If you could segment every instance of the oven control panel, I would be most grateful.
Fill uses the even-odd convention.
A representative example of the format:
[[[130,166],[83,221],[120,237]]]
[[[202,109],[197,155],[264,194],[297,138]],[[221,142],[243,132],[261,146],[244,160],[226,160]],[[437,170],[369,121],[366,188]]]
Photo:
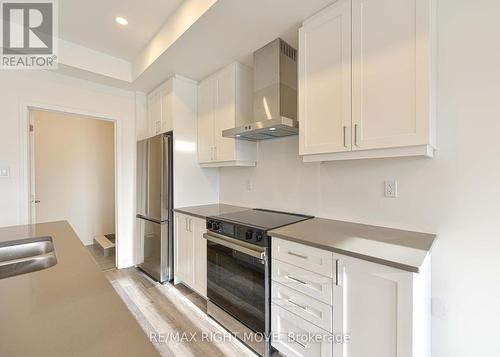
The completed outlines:
[[[231,237],[243,241],[261,246],[267,246],[268,242],[268,237],[266,231],[242,225],[232,223],[211,218],[207,218],[206,222],[206,226],[207,230]]]

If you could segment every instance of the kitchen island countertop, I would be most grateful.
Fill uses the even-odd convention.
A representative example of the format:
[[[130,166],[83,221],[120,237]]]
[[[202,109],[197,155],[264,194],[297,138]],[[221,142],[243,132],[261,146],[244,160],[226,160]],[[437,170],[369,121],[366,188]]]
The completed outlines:
[[[62,221],[48,223],[0,228],[0,243],[27,238],[42,237],[48,236],[52,237],[57,259],[57,264],[49,268],[31,273],[0,279],[0,356],[158,356],[158,353],[146,335],[92,258],[68,223]]]

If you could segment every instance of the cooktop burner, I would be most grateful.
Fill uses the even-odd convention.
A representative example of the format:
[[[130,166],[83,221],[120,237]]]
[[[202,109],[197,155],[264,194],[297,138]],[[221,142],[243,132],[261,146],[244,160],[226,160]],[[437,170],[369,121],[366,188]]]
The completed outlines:
[[[251,209],[242,211],[219,215],[211,218],[214,218],[233,223],[252,227],[263,230],[270,230],[312,218],[312,216],[303,215],[262,209]]]

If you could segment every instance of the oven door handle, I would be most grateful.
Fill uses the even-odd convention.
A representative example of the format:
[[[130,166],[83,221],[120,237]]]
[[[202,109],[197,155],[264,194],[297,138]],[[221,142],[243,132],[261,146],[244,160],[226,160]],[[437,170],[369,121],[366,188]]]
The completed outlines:
[[[266,255],[265,251],[260,251],[249,248],[236,243],[237,241],[230,238],[227,238],[221,235],[216,236],[212,233],[204,233],[202,237],[214,243],[219,244],[247,255],[263,260],[265,259]]]

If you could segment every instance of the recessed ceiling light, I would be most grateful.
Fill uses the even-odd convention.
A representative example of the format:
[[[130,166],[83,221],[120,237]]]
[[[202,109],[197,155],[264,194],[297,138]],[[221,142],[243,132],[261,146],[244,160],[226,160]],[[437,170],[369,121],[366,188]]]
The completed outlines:
[[[241,135],[239,134],[237,134],[236,137],[241,137]]]
[[[269,131],[274,131],[277,129],[275,127],[271,127],[270,129],[269,127]]]
[[[118,24],[123,25],[123,26],[128,25],[128,20],[122,17],[116,17],[115,20]]]

